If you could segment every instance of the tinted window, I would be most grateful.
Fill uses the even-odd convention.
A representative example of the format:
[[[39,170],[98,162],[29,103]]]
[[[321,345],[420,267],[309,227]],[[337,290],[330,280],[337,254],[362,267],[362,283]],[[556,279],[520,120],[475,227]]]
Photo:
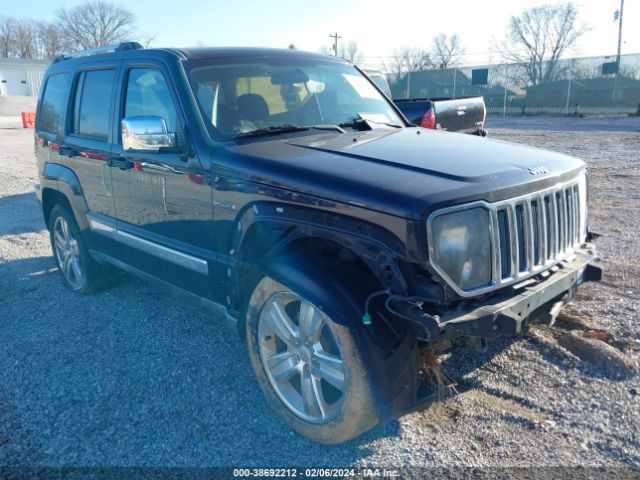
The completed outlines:
[[[72,128],[72,132],[78,135],[106,139],[108,135],[110,106],[115,74],[115,69],[82,72],[78,80],[74,108],[74,120]]]
[[[127,88],[125,104],[125,117],[142,116],[158,116],[164,119],[170,132],[176,132],[177,115],[168,86],[161,72],[154,69],[144,69],[143,68],[130,70],[127,83]]]
[[[67,94],[67,74],[59,74],[50,77],[47,82],[44,93],[40,112],[39,127],[42,131],[53,133],[57,133],[62,123]]]

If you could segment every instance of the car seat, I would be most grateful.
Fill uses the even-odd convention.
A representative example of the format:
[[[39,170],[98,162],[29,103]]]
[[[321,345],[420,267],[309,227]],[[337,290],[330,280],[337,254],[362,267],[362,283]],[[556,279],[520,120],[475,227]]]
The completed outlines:
[[[253,122],[261,123],[268,118],[270,114],[268,106],[264,98],[258,94],[249,93],[241,95],[237,98],[237,111],[245,118]]]

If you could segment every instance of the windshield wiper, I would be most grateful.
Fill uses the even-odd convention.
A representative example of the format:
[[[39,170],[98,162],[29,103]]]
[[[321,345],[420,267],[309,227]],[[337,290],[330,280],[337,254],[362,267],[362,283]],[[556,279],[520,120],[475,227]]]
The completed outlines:
[[[233,138],[246,138],[264,136],[295,132],[306,131],[313,129],[320,130],[334,130],[340,133],[346,133],[344,129],[339,125],[321,124],[306,126],[298,126],[290,124],[284,124],[282,125],[265,127],[235,135]]]
[[[322,130],[334,130],[339,132],[340,133],[346,133],[346,132],[340,125],[328,124],[318,124],[307,128]]]
[[[357,127],[371,123],[376,124],[384,125],[395,128],[402,128],[402,125],[396,124],[397,123],[383,122],[369,119],[365,118],[356,118],[348,122],[344,122],[337,125],[340,127]]]
[[[288,133],[308,130],[312,127],[298,126],[290,124],[283,124],[285,125],[272,126],[261,128],[238,134],[233,137],[234,139],[241,138],[257,137],[262,136],[275,135],[284,133]]]

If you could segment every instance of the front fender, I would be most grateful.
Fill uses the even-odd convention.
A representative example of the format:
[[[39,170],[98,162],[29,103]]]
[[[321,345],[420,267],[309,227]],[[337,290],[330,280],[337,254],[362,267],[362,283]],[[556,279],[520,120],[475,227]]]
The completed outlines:
[[[244,262],[243,253],[247,251],[246,243],[251,243],[250,232],[257,227],[263,227],[258,244],[263,257],[272,258],[286,253],[287,246],[299,239],[318,238],[339,244],[355,253],[371,269],[382,284],[397,292],[406,292],[407,285],[398,266],[398,259],[405,258],[404,243],[396,235],[382,227],[362,219],[327,211],[294,205],[271,202],[263,202],[246,209],[238,218],[232,246],[230,252],[238,264]]]

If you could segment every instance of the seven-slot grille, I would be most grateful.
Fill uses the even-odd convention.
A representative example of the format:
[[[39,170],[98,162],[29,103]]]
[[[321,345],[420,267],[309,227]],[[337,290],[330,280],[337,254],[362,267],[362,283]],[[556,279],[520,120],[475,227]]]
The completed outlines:
[[[489,215],[491,262],[491,280],[485,285],[466,290],[457,285],[445,271],[435,263],[434,251],[430,250],[430,261],[433,267],[453,289],[462,297],[472,297],[517,283],[542,272],[571,257],[577,247],[585,241],[586,231],[586,174],[582,173],[574,180],[537,192],[493,203],[481,201],[450,207],[434,212],[427,221],[427,231],[430,236],[433,231],[430,222],[439,216],[477,208],[485,209]],[[435,245],[434,239],[429,236],[430,249]]]
[[[496,288],[538,272],[565,258],[573,252],[574,247],[582,241],[582,232],[585,219],[580,217],[586,212],[581,206],[581,189],[579,180],[549,190],[490,205],[493,239],[493,283]]]

